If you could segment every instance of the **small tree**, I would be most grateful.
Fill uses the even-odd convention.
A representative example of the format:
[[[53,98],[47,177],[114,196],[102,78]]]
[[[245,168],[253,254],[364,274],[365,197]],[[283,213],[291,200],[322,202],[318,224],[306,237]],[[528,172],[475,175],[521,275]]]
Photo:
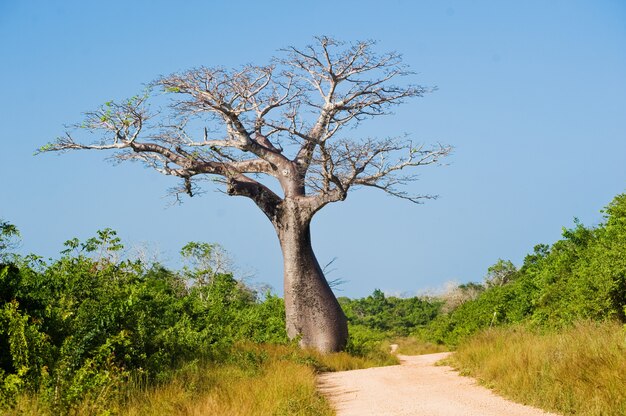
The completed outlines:
[[[9,255],[9,250],[15,249],[18,246],[19,242],[20,233],[16,226],[6,221],[0,219],[0,262],[6,260]]]
[[[204,285],[208,284],[213,280],[215,276],[222,274],[232,274],[232,262],[227,253],[219,244],[212,244],[200,242],[190,242],[181,249],[180,253],[187,264],[183,269],[189,280],[194,284]]]
[[[457,285],[454,283],[450,282],[447,286],[445,293],[440,297],[443,302],[442,309],[442,313],[450,313],[466,302],[474,300],[482,293],[484,292],[485,288],[483,285],[473,282],[469,282],[465,284]]]
[[[485,284],[487,288],[495,287],[499,286],[503,286],[508,283],[514,279],[517,272],[517,268],[515,266],[510,260],[505,260],[499,259],[496,263],[488,268],[488,271],[485,277]]]
[[[347,339],[346,319],[322,272],[311,247],[310,222],[315,213],[330,203],[344,200],[351,190],[365,185],[416,203],[433,196],[408,194],[400,186],[416,179],[411,168],[435,164],[452,150],[449,146],[424,147],[403,138],[350,137],[351,129],[368,118],[387,114],[390,108],[411,97],[420,97],[429,90],[413,85],[399,86],[392,82],[410,74],[397,53],[375,54],[372,41],[345,44],[326,37],[318,37],[313,44],[301,49],[290,47],[282,51],[284,55],[266,66],[247,65],[235,70],[203,67],[160,78],[151,84],[149,92],[120,103],[110,102],[88,114],[78,127],[98,135],[98,141],[90,144],[76,138],[73,131],[42,147],[40,151],[61,151],[77,149],[117,150],[115,157],[120,160],[138,160],[164,174],[183,178],[182,190],[192,196],[198,188],[195,180],[208,175],[223,183],[228,194],[251,198],[272,223],[279,239],[284,259],[284,286],[287,331],[291,338],[300,337],[302,346],[311,346],[325,352],[342,349]],[[168,106],[157,112],[150,109],[149,101],[161,99],[164,92],[173,97]],[[268,176],[278,180],[283,194],[276,193],[262,181]]]

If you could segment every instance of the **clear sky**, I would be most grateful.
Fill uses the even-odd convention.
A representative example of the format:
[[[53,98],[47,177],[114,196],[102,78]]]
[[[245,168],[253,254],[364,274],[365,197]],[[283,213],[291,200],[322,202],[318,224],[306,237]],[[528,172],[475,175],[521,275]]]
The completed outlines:
[[[133,96],[155,77],[201,65],[235,67],[245,63],[264,64],[282,47],[307,45],[314,35],[329,35],[344,40],[377,39],[379,51],[397,50],[416,73],[414,83],[438,87],[438,91],[405,104],[392,116],[371,123],[369,134],[380,136],[410,133],[419,141],[448,143],[456,147],[449,166],[425,170],[411,189],[417,192],[440,194],[440,199],[419,206],[366,189],[349,195],[347,201],[324,208],[313,222],[313,243],[321,264],[337,257],[331,277],[345,279],[340,296],[363,297],[377,288],[393,294],[413,294],[441,287],[446,281],[480,281],[488,267],[502,257],[519,264],[536,243],[553,243],[576,216],[589,226],[601,221],[599,210],[626,187],[626,3],[622,0],[574,1],[231,1],[36,1],[0,0],[0,217],[17,225],[23,233],[22,251],[54,258],[67,238],[90,238],[98,229],[113,227],[129,246],[147,243],[170,265],[178,265],[178,250],[188,241],[220,242],[232,255],[241,268],[256,270],[255,283],[269,283],[277,293],[282,293],[282,263],[278,244],[270,223],[250,201],[211,191],[172,207],[166,191],[177,182],[137,165],[112,166],[101,152],[33,155],[34,150],[64,132],[64,125],[80,121],[82,112],[94,109],[106,101]]]

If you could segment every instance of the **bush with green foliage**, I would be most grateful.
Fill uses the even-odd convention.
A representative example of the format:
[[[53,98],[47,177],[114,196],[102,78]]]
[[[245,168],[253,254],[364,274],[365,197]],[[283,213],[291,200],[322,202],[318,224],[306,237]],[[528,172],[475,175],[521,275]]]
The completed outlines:
[[[370,296],[360,299],[351,299],[340,296],[339,301],[349,321],[349,337],[346,352],[358,356],[376,357],[381,362],[393,363],[393,358],[389,354],[390,340],[406,336],[423,328],[439,314],[443,302],[427,297],[417,297],[403,298],[387,296],[377,288]]]
[[[538,327],[563,328],[581,320],[619,320],[626,323],[626,194],[620,194],[603,211],[605,221],[594,228],[586,228],[576,218],[572,229],[563,228],[563,238],[551,246],[537,245],[532,254],[527,255],[521,268],[516,271],[502,261],[491,267],[489,277],[493,278],[494,271],[506,271],[506,281],[493,284],[493,280],[488,280],[486,287],[476,298],[462,303],[447,313],[440,315],[419,333],[428,340],[453,346],[482,329],[493,326],[524,322]]]
[[[146,265],[140,261],[118,260],[119,254],[123,247],[115,232],[107,229],[83,243],[75,239],[68,241],[60,259],[47,262],[38,256],[13,257],[11,262],[0,263],[0,407],[10,407],[20,393],[36,393],[58,414],[68,413],[76,403],[89,399],[93,403],[104,402],[120,392],[120,387],[131,378],[147,383],[165,381],[180,364],[195,361],[219,361],[224,359],[233,343],[244,340],[259,342],[287,343],[284,327],[284,307],[282,299],[269,294],[262,298],[227,273],[211,273],[206,269],[187,269],[182,273],[173,272],[158,264]],[[189,279],[200,274],[203,279]]]
[[[180,271],[172,271],[159,264],[147,264],[138,260],[121,260],[122,243],[114,231],[106,229],[84,242],[69,240],[59,259],[46,261],[35,255],[20,257],[11,252],[19,236],[17,227],[0,220],[0,410],[12,407],[18,397],[33,396],[54,414],[69,414],[83,403],[90,403],[90,414],[106,413],[107,405],[127,393],[129,384],[152,386],[167,383],[179,369],[201,363],[231,363],[239,359],[236,354],[229,357],[234,345],[244,343],[287,344],[283,299],[271,294],[260,296],[226,271],[219,245],[191,242],[181,252],[188,264]],[[416,335],[423,340],[454,346],[485,328],[521,323],[539,328],[563,328],[581,320],[618,320],[626,323],[626,193],[616,197],[604,211],[604,222],[593,228],[587,228],[575,219],[574,228],[563,230],[563,238],[551,246],[537,245],[518,271],[510,262],[500,260],[488,270],[485,284],[470,283],[459,286],[453,296],[441,299],[422,297],[402,298],[387,296],[380,290],[363,299],[338,298],[350,323],[349,353],[374,359],[379,364],[393,361],[387,352],[389,338]]]
[[[344,297],[338,299],[350,323],[374,330],[387,332],[395,336],[404,336],[427,324],[438,315],[443,302],[425,297],[417,297],[403,298],[387,296],[377,288],[370,296],[360,299],[351,299]]]

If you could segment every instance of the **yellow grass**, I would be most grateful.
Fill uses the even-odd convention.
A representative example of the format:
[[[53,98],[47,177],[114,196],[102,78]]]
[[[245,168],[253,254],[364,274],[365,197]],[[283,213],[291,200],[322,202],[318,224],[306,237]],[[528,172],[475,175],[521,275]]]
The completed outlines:
[[[8,410],[0,410],[0,415],[7,416],[36,416],[45,415],[49,414],[46,407],[41,405],[35,396],[23,395],[18,398],[15,408]]]
[[[321,354],[313,350],[302,350],[294,345],[272,345],[242,344],[235,347],[225,363],[191,363],[178,370],[168,382],[149,387],[138,381],[126,385],[119,400],[106,403],[85,400],[70,411],[70,415],[114,415],[137,416],[185,415],[265,416],[269,415],[328,416],[335,414],[327,402],[316,390],[315,377],[320,371],[340,371],[396,363],[396,359],[388,354],[382,354],[367,358],[351,356],[347,353]],[[4,414],[8,416],[27,415],[52,415],[51,409],[34,396],[25,395],[20,397],[16,408]]]
[[[394,340],[394,343],[398,345],[397,354],[406,355],[419,355],[443,352],[449,351],[448,347],[444,345],[441,345],[421,340],[415,337],[402,337]]]
[[[499,393],[516,401],[564,414],[599,416],[626,416],[626,331],[622,325],[615,323],[581,323],[572,328],[555,333],[539,334],[520,327],[490,330],[477,335],[461,345],[455,355],[450,359],[450,363],[465,374],[478,378],[481,382]]]
[[[152,415],[230,415],[234,416],[289,415],[330,415],[334,414],[324,399],[315,390],[314,371],[308,366],[287,361],[273,361],[262,365],[258,374],[249,373],[233,365],[204,368],[204,374],[198,372],[191,379],[184,377],[134,396],[126,407],[122,408],[120,414],[129,416]]]
[[[376,361],[351,356],[345,353],[328,354],[324,355],[311,350],[303,351],[291,346],[245,344],[238,347],[233,364],[210,366],[201,371],[193,370],[177,377],[171,382],[163,386],[151,389],[133,397],[128,405],[122,410],[121,414],[130,416],[171,414],[192,416],[201,415],[263,416],[268,415],[335,415],[326,401],[317,391],[315,385],[315,376],[317,371],[336,371],[369,367],[380,363]],[[254,365],[240,365],[247,360]]]

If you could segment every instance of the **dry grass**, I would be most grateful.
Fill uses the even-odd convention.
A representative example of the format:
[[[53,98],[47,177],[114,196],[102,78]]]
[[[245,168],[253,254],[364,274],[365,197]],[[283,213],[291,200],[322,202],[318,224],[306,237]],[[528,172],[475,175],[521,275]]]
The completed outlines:
[[[626,415],[626,332],[622,325],[615,323],[581,323],[572,328],[558,333],[538,334],[520,327],[490,330],[477,335],[460,346],[456,354],[450,358],[450,363],[465,374],[478,378],[481,382],[499,393],[516,401],[564,414],[599,416]]]
[[[18,398],[16,405],[13,409],[6,409],[4,410],[0,409],[0,415],[7,416],[35,416],[48,415],[47,407],[42,405],[36,397],[27,395],[23,395]]]
[[[149,387],[138,381],[126,385],[120,401],[105,403],[85,400],[70,411],[70,415],[116,415],[137,416],[186,415],[265,416],[269,415],[328,416],[335,414],[325,399],[317,392],[315,377],[320,371],[341,371],[397,363],[396,359],[389,354],[376,354],[369,358],[355,357],[345,353],[321,354],[313,350],[302,350],[295,346],[275,345],[241,344],[236,347],[225,363],[191,363],[178,370],[168,382]],[[17,406],[3,415],[12,416],[22,415],[31,416],[53,415],[51,408],[34,396],[19,396]]]
[[[120,413],[129,416],[170,414],[191,416],[200,415],[264,416],[269,415],[335,415],[326,400],[316,391],[315,376],[318,371],[337,371],[370,367],[381,363],[375,360],[351,356],[345,353],[337,353],[324,355],[312,350],[303,351],[291,346],[245,344],[237,348],[233,363],[224,365],[210,366],[200,370],[184,371],[171,382],[160,387],[148,389],[140,394],[135,394]]]
[[[424,341],[414,337],[402,337],[394,340],[394,343],[398,345],[397,354],[408,355],[419,355],[443,352],[449,351],[448,346],[436,344],[430,342]]]
[[[206,368],[192,376],[179,378],[165,385],[134,395],[128,405],[121,409],[120,414],[131,416],[189,415],[187,416],[206,415],[258,416],[267,415],[333,415],[334,413],[323,398],[316,392],[315,385],[314,371],[308,366],[287,361],[271,361],[261,366],[256,374],[231,365],[210,368]]]

